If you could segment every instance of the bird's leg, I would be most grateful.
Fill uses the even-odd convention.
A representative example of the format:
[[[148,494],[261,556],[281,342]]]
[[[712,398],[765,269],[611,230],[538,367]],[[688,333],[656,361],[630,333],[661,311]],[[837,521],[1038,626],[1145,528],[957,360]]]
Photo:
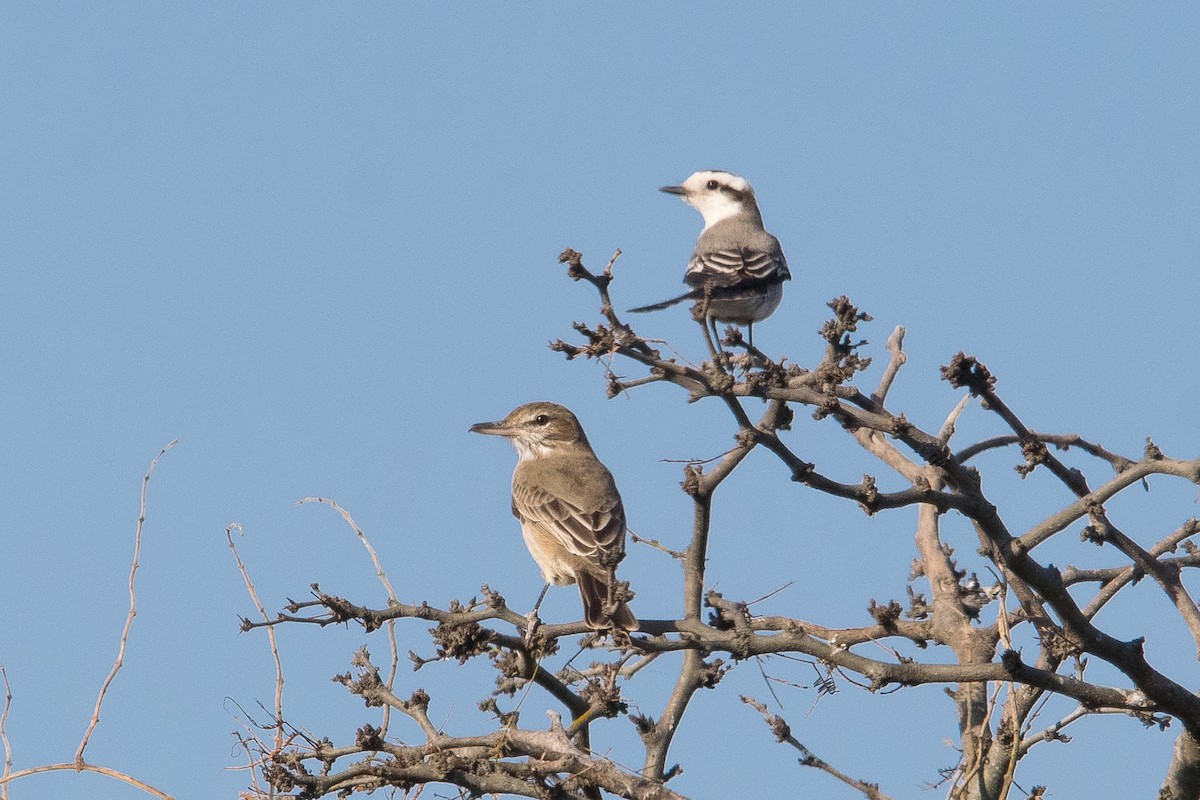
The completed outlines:
[[[748,343],[746,349],[748,355],[752,358],[752,363],[759,362],[767,362],[771,361],[768,357],[755,347],[753,337],[753,321],[749,321],[747,325]]]
[[[538,626],[540,625],[540,620],[538,616],[538,611],[551,584],[548,581],[543,587],[532,609],[525,617],[528,623],[524,639],[527,645],[531,642]]]
[[[713,338],[715,342],[717,351],[722,354],[724,353],[722,346],[722,342],[720,334],[717,327],[718,321],[715,317],[710,317],[709,320],[711,326]]]
[[[718,351],[717,346],[714,345],[714,339],[713,334],[710,334],[707,318],[700,321],[701,326],[711,358],[715,361],[718,357]]]
[[[706,286],[703,298],[698,309],[693,309],[693,316],[701,325],[711,357],[714,361],[718,359],[719,344],[714,345],[714,341],[719,342],[719,338],[714,338],[716,334],[716,321],[708,316],[711,299],[711,287]],[[709,334],[709,324],[712,324],[713,334]]]

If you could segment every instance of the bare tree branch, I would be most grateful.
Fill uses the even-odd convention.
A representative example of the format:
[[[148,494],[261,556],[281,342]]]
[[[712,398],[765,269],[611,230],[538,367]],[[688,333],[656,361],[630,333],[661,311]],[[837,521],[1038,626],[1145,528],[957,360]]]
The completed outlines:
[[[133,620],[137,612],[135,578],[138,571],[142,537],[147,511],[147,489],[149,481],[160,459],[179,442],[177,438],[162,448],[152,460],[143,477],[140,494],[139,514],[135,530],[135,545],[128,578],[129,609],[119,641],[118,654],[112,668],[100,688],[94,709],[73,761],[69,763],[47,764],[13,772],[11,746],[5,727],[12,699],[11,689],[5,669],[0,665],[0,672],[5,688],[5,701],[3,710],[0,714],[0,739],[3,743],[5,752],[4,772],[0,777],[0,798],[7,800],[9,784],[25,777],[59,771],[88,772],[102,775],[127,784],[162,800],[174,800],[167,793],[129,774],[110,768],[89,763],[84,760],[84,754],[91,736],[98,725],[102,706],[108,690],[123,664]]]
[[[4,689],[4,702],[3,709],[0,713],[0,742],[3,746],[4,752],[4,765],[3,772],[0,776],[0,800],[9,800],[8,785],[12,771],[12,752],[11,743],[7,734],[6,725],[13,698],[11,688],[5,667],[0,663],[0,679],[3,683]]]
[[[147,502],[147,487],[151,476],[160,459],[179,442],[177,438],[168,444],[155,456],[143,477],[140,498],[140,505],[135,534],[135,547],[128,579],[129,609],[120,638],[117,657],[99,692],[92,716],[75,754],[75,764],[82,766],[84,762],[84,753],[91,736],[98,724],[102,705],[107,691],[123,664],[128,639],[136,612],[135,576],[138,570],[143,528],[146,516]]]
[[[321,626],[354,621],[369,632],[410,619],[431,621],[435,656],[409,654],[417,670],[432,660],[488,658],[499,673],[493,695],[480,706],[496,716],[498,728],[473,735],[448,736],[428,719],[429,697],[419,691],[406,701],[396,697],[364,651],[355,660],[358,675],[337,678],[369,703],[413,718],[427,741],[401,746],[368,724],[352,744],[339,747],[302,735],[261,768],[272,788],[315,796],[447,782],[467,794],[503,793],[529,797],[597,798],[601,790],[626,798],[677,797],[664,785],[682,770],[670,754],[688,708],[700,689],[713,688],[742,661],[771,656],[804,661],[873,692],[939,684],[955,699],[961,761],[944,774],[954,800],[1005,800],[1016,786],[1017,763],[1037,745],[1067,738],[1062,730],[1095,713],[1122,713],[1161,728],[1178,719],[1184,729],[1166,785],[1179,792],[1200,778],[1200,756],[1192,756],[1200,723],[1200,697],[1146,661],[1140,639],[1121,641],[1095,624],[1096,612],[1126,587],[1149,574],[1172,600],[1200,646],[1200,611],[1182,585],[1181,571],[1200,564],[1200,553],[1188,540],[1200,527],[1194,519],[1148,549],[1113,525],[1106,504],[1153,474],[1200,483],[1200,460],[1171,459],[1151,443],[1139,458],[1128,458],[1074,434],[1043,434],[1030,427],[995,392],[996,379],[976,358],[960,353],[942,370],[942,378],[965,392],[934,433],[887,408],[889,394],[906,362],[901,326],[887,340],[889,356],[873,392],[858,387],[873,364],[858,329],[872,319],[843,296],[828,303],[832,316],[821,329],[825,352],[811,369],[774,360],[730,327],[717,347],[705,331],[707,359],[693,364],[667,344],[644,339],[617,316],[610,292],[619,249],[600,274],[587,269],[579,252],[567,250],[559,257],[571,279],[589,283],[600,296],[600,322],[573,324],[580,343],[552,342],[555,352],[602,361],[609,397],[653,383],[677,385],[688,403],[711,397],[725,409],[734,447],[712,460],[687,462],[681,487],[693,500],[691,540],[683,551],[671,551],[656,540],[632,537],[672,556],[684,578],[678,613],[669,619],[644,619],[617,652],[580,669],[551,667],[563,638],[581,636],[585,650],[605,642],[581,621],[543,625],[532,635],[526,621],[485,585],[481,600],[402,604],[390,589],[387,608],[374,608],[312,588],[313,599],[291,603],[273,619],[243,623],[244,629],[299,623]],[[894,600],[869,600],[866,624],[835,626],[797,617],[753,614],[749,603],[706,587],[712,513],[725,480],[761,445],[798,486],[857,503],[868,515],[914,507],[910,520],[916,554],[909,577],[907,610]],[[972,458],[1013,444],[1021,447],[1023,476],[1042,467],[1076,496],[1026,531],[1015,535]],[[818,470],[815,446],[787,435],[797,410],[840,425],[870,465],[848,480]],[[1086,517],[1085,538],[1117,548],[1128,562],[1108,567],[1064,570],[1038,560],[1037,547]],[[627,714],[641,736],[645,754],[638,776],[591,751],[591,720]],[[627,711],[622,687],[651,662],[678,669],[657,718]],[[566,729],[555,713],[548,732],[521,728],[517,707],[505,712],[499,704],[533,685],[553,698],[573,719]],[[958,420],[973,396],[1012,433],[950,449]],[[746,698],[803,759],[871,798],[884,797],[875,785],[851,778],[813,756],[765,706]],[[1063,463],[1049,448],[1077,448],[1111,468],[1115,474],[1093,489],[1082,471]],[[978,552],[955,552],[942,532],[941,516],[951,510],[968,520],[979,541]],[[1074,699],[1077,709],[1035,733],[1033,726],[1052,696]],[[1097,658],[1116,668],[1108,686],[1085,675],[1086,663]],[[873,474],[880,469],[907,488],[880,492]],[[757,422],[747,413],[747,397],[768,401]],[[615,363],[622,358],[641,374],[617,375]],[[1088,584],[1094,593],[1085,606],[1077,598]]]
[[[793,735],[790,727],[783,718],[770,713],[765,705],[755,699],[742,695],[742,702],[756,709],[762,716],[779,742],[789,744],[801,753],[800,764],[825,772],[841,782],[863,793],[868,800],[891,800],[888,796],[879,791],[878,785],[855,779],[836,769],[818,757],[807,747],[798,741]]]
[[[317,503],[326,505],[334,509],[354,532],[366,550],[376,571],[376,575],[393,603],[399,603],[397,595],[381,563],[377,553],[362,529],[354,520],[351,514],[334,500],[321,497],[307,497],[297,501],[297,504]],[[391,658],[389,673],[387,683],[389,687],[394,686],[399,664],[399,650],[395,632],[395,620],[388,620],[387,624]],[[389,727],[390,711],[386,706],[383,713],[382,729],[385,736]]]
[[[274,717],[272,723],[276,733],[274,752],[279,752],[283,746],[284,729],[283,698],[284,676],[282,663],[273,627],[268,626],[266,631],[275,669]],[[259,598],[253,583],[238,552],[233,536],[234,531],[242,535],[243,529],[239,523],[232,523],[225,528],[227,541],[251,599],[260,616],[269,623],[270,618]]]

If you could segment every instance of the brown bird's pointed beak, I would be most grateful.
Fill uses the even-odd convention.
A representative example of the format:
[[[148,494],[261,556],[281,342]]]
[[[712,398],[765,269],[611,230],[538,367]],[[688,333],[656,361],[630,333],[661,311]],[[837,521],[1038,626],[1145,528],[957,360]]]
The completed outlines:
[[[687,190],[682,186],[675,185],[677,186],[666,186],[660,187],[660,191],[681,196],[687,195]]]
[[[506,436],[511,431],[500,422],[482,422],[471,425],[468,431],[483,434]]]

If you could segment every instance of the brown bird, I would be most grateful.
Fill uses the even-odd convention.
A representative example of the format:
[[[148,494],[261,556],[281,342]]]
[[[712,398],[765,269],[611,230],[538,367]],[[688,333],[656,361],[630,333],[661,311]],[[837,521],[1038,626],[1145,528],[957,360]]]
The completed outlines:
[[[517,450],[518,462],[512,478],[512,513],[520,520],[525,543],[547,582],[558,585],[578,584],[587,626],[596,630],[617,629],[625,631],[637,631],[638,623],[626,602],[616,599],[616,567],[625,555],[626,520],[622,502],[611,473],[596,457],[575,415],[569,409],[551,402],[534,402],[518,407],[500,421],[474,424],[469,431],[507,437]]]

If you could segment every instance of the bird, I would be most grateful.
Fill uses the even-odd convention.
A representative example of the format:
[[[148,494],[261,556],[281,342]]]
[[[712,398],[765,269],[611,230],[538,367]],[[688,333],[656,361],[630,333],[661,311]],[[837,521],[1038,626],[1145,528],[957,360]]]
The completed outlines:
[[[715,337],[717,321],[748,326],[751,347],[753,343],[753,324],[770,316],[780,304],[783,294],[783,282],[792,278],[779,240],[766,230],[751,185],[743,177],[721,170],[702,170],[693,174],[680,185],[661,187],[661,191],[679,196],[701,214],[705,223],[685,272],[684,281],[691,289],[678,297],[629,310],[638,313],[660,310],[687,300],[708,302],[704,312]]]
[[[625,600],[616,597],[616,566],[625,556],[626,516],[613,476],[595,454],[575,414],[558,403],[538,401],[519,406],[500,421],[473,424],[470,432],[508,437],[519,457],[512,479],[512,514],[520,521],[524,542],[547,582],[530,616],[532,621],[549,585],[578,585],[587,626],[595,631],[633,632],[640,626]]]

